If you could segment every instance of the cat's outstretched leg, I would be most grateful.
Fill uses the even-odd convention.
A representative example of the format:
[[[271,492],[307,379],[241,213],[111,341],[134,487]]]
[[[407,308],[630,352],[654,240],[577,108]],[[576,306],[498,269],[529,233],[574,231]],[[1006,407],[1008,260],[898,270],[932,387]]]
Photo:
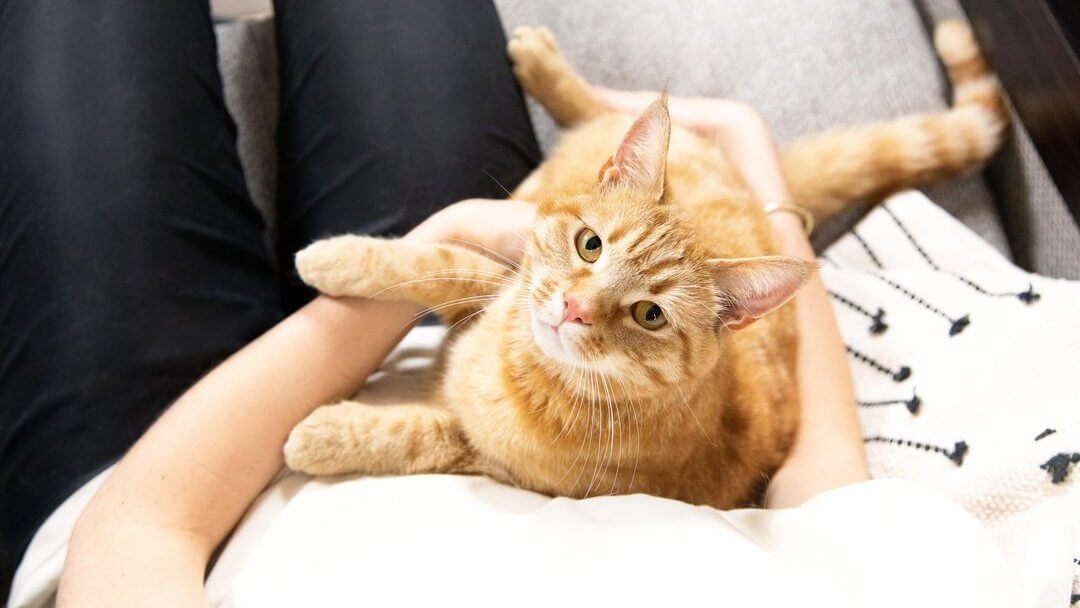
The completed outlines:
[[[375,406],[346,400],[339,404],[320,407],[292,430],[284,448],[285,463],[293,470],[315,475],[365,474],[380,475],[427,473],[478,473],[477,459],[466,439],[457,416],[445,409],[421,404]]]
[[[432,309],[451,322],[468,312],[480,308],[499,291],[512,285],[514,273],[509,262],[501,264],[469,249],[452,245],[416,242],[400,239],[392,240],[352,235],[347,235],[317,241],[296,254],[295,263],[302,281],[327,295],[361,297],[385,300],[408,300]]]
[[[588,120],[603,112],[604,108],[591,92],[584,79],[569,66],[558,47],[550,30],[542,27],[536,28],[524,26],[516,28],[508,45],[508,53],[513,61],[513,70],[517,79],[526,92],[537,100],[561,127],[567,128]]]

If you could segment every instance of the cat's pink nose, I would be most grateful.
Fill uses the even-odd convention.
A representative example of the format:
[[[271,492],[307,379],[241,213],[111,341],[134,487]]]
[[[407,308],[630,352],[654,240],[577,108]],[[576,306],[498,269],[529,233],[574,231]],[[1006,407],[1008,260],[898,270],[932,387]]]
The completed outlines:
[[[583,307],[578,299],[568,294],[564,300],[563,323],[568,321],[580,323],[586,325],[590,325],[592,321],[591,314]]]

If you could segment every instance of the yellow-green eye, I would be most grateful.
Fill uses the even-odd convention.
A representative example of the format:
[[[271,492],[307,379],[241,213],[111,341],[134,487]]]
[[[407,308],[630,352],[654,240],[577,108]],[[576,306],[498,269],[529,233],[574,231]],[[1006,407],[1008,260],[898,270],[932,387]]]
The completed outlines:
[[[654,330],[661,328],[666,324],[666,319],[660,307],[655,303],[648,301],[640,301],[632,305],[631,312],[634,319],[638,324],[647,329]]]
[[[592,263],[599,259],[602,249],[602,243],[600,238],[595,232],[588,228],[584,228],[578,234],[575,241],[577,251],[580,257],[587,262]]]

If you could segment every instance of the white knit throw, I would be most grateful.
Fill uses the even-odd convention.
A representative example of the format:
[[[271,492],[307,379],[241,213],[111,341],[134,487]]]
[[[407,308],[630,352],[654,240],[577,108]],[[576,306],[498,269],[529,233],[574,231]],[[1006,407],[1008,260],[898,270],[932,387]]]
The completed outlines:
[[[895,195],[821,256],[822,270],[849,354],[872,473],[876,477],[904,478],[926,483],[954,499],[982,521],[1015,565],[1039,563],[1037,536],[1050,532],[1069,544],[1073,554],[1042,566],[1080,574],[1080,550],[1069,536],[1080,519],[1080,283],[1046,278],[1022,271],[918,192]]]

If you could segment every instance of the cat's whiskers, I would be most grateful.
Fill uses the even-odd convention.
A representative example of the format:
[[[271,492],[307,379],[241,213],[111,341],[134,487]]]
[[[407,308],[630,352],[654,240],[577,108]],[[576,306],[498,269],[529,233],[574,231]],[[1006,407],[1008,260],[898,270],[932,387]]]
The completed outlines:
[[[582,419],[581,413],[582,409],[583,399],[581,392],[583,389],[583,373],[579,370],[574,370],[579,380],[575,383],[574,412],[574,416],[570,430],[572,432],[576,432],[577,430],[579,420]]]
[[[576,490],[586,469],[591,452],[591,438],[593,431],[593,417],[595,412],[594,401],[595,403],[594,376],[593,370],[587,370],[589,380],[586,394],[588,405],[588,417],[585,436],[582,441],[582,449],[586,457],[582,464],[574,483],[573,490]],[[584,497],[588,496],[587,490]]]
[[[689,404],[684,394],[680,383],[677,380],[673,383],[676,388],[680,396],[682,403],[689,413],[703,434],[708,444],[713,447],[717,447],[717,444],[713,442],[713,440],[693,409]]]
[[[621,464],[623,449],[623,429],[622,416],[618,401],[614,396],[614,392],[612,390],[606,373],[603,378],[606,389],[609,396],[609,416],[612,416],[612,409],[614,409],[614,415],[611,422],[612,437],[609,449],[608,466],[614,457],[616,460],[616,468],[611,487],[610,494],[615,493],[618,477],[621,470]],[[618,432],[618,453],[615,452],[615,443],[614,439],[616,428]]]
[[[581,416],[581,406],[582,400],[581,393],[582,375],[581,371],[576,369],[573,373],[573,388],[570,390],[570,382],[564,383],[564,395],[568,388],[570,391],[570,409],[573,417],[571,421],[564,418],[561,420],[563,427],[558,433],[552,441],[553,446],[560,436],[561,437],[566,433],[571,433],[577,431],[578,425],[578,420]],[[581,450],[579,449],[577,454],[563,475],[555,485],[561,484],[566,477],[573,469],[581,457]]]
[[[505,288],[511,285],[507,283],[501,283],[485,279],[479,279],[463,277],[433,277],[429,278],[420,278],[398,283],[378,291],[369,296],[370,299],[377,299],[384,294],[401,289],[409,285],[428,282],[443,281],[475,283],[494,285],[501,288]]]
[[[561,401],[564,396],[570,397],[571,409],[577,411],[572,406],[577,395],[575,389],[571,389],[570,385],[571,381],[576,380],[581,376],[581,370],[570,368],[572,374],[568,380],[564,378],[563,387],[559,389],[557,401]],[[558,421],[561,427],[549,445],[553,445],[566,433],[569,428],[569,422],[565,417],[561,416]],[[536,414],[547,407],[552,402],[550,400],[544,403],[543,407],[530,410],[530,414]]]
[[[439,269],[421,276],[420,278],[425,278],[439,276],[452,275],[458,273],[476,275],[495,279],[508,280],[508,281],[516,279],[503,273],[499,273],[488,271],[473,269]]]
[[[604,432],[604,424],[603,415],[605,394],[603,393],[602,376],[594,372],[596,379],[595,392],[597,396],[597,413],[598,423],[597,427],[598,431],[597,448],[593,474],[586,492],[586,497],[591,494],[594,486],[598,486],[601,479],[600,475],[606,466],[606,462],[603,458]],[[609,423],[610,421],[610,401],[608,401],[607,406],[609,410]]]
[[[593,430],[593,421],[594,409],[593,405],[592,376],[591,371],[587,371],[586,380],[583,394],[583,404],[586,408],[588,414],[585,431],[582,441],[583,461],[582,459],[581,466],[575,479],[573,488],[575,491],[585,471],[591,451],[591,438]]]
[[[569,430],[569,421],[565,418],[560,418],[561,427],[560,432],[554,437],[549,445],[553,445]],[[570,391],[574,390],[570,386],[570,382],[565,382],[560,391],[560,397],[567,396],[571,398],[570,401],[572,407],[573,404],[573,398],[575,395]],[[577,370],[572,370],[574,373],[573,378],[576,378],[580,376],[580,372]],[[571,407],[572,413],[576,412],[576,408]]]
[[[428,314],[449,308],[477,302],[490,301],[494,301],[500,297],[496,294],[490,295],[470,296],[453,300],[423,309],[417,313],[402,325],[402,329],[422,318]]]
[[[487,309],[482,307],[460,319],[450,326],[447,330],[448,333],[451,332],[456,328],[461,325],[473,318],[485,312]]]
[[[606,400],[608,418],[607,423],[609,431],[608,444],[608,452],[605,458],[601,473],[606,473],[610,467],[611,460],[614,458],[617,416],[615,415],[614,400],[609,387],[606,374],[600,374],[601,389],[605,396]],[[602,475],[597,484],[598,491],[602,481]]]
[[[442,269],[430,272],[421,277],[429,277],[451,275],[458,273],[462,273],[466,276],[473,275],[507,282],[508,285],[518,285],[527,286],[531,280],[531,272],[527,271],[518,271],[501,266],[505,272],[496,272],[465,268],[461,269]],[[525,272],[528,272],[530,276],[526,276]]]
[[[505,187],[501,182],[485,169],[480,170],[488,177],[506,193],[509,199],[516,201],[520,199],[516,199],[510,190]]]
[[[452,300],[428,307],[422,310],[405,323],[404,327],[433,312],[467,304],[487,301],[492,302],[502,297],[505,291],[501,291],[493,294],[485,294],[470,296]],[[468,279],[448,277],[430,277],[405,282],[383,290],[379,293],[414,282],[443,280],[487,283],[499,286],[506,290],[522,284],[506,277],[507,283],[503,284],[479,279]],[[526,296],[513,296],[510,302],[513,307],[531,303]],[[482,306],[481,311],[487,308]]]
[[[577,421],[584,402],[583,394],[584,384],[584,373],[578,372],[575,379],[575,384],[574,395],[572,403],[575,411],[574,426],[573,430],[576,430]],[[557,488],[562,482],[572,471],[577,464],[581,457],[585,443],[584,439],[574,459],[562,476],[555,484]],[[577,486],[577,480],[571,490],[571,495]]]
[[[517,262],[508,257],[503,254],[496,251],[479,243],[459,238],[451,238],[450,241],[461,243],[465,245],[477,248],[488,253],[497,258],[492,260],[497,264],[504,267],[509,271],[519,274],[525,269]]]
[[[587,487],[585,496],[587,497],[591,494],[596,476],[599,471],[600,460],[604,438],[604,428],[602,396],[600,392],[599,374],[595,372],[591,372],[594,378],[593,383],[592,393],[594,397],[594,408],[596,415],[597,446],[595,459],[593,457],[593,474]]]
[[[635,445],[634,466],[629,483],[627,487],[627,492],[632,491],[633,485],[636,478],[636,474],[640,457],[641,439],[641,426],[639,410],[637,405],[621,376],[615,374],[614,378],[621,385],[631,412],[634,425]]]

